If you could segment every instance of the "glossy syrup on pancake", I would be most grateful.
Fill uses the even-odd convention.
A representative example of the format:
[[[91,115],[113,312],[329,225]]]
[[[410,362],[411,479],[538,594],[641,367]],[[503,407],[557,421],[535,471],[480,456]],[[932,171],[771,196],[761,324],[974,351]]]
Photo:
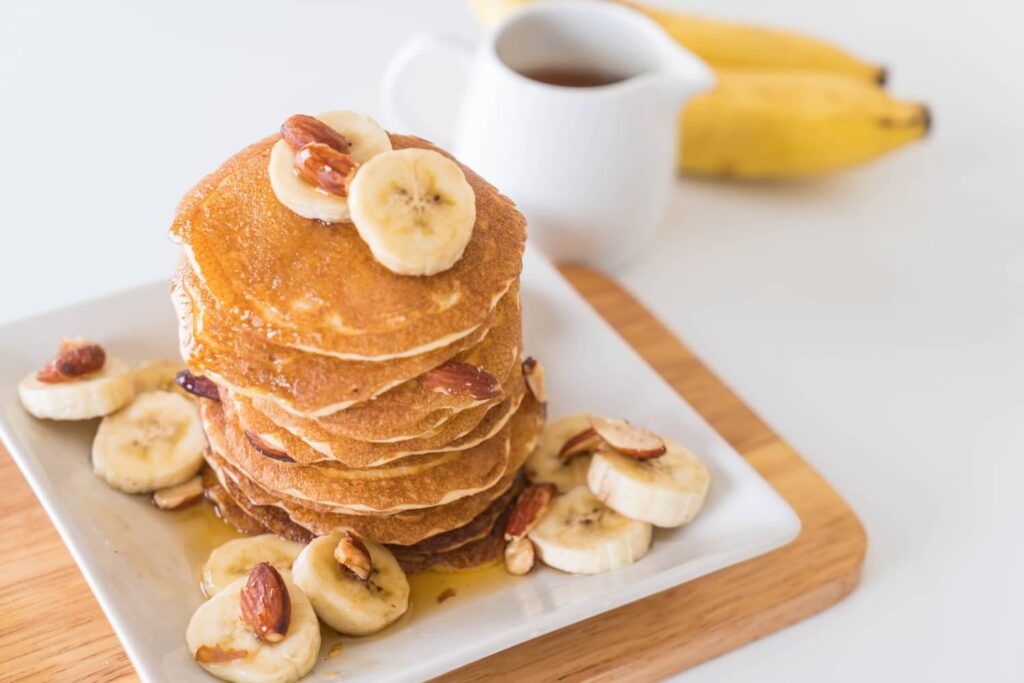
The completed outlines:
[[[450,270],[428,277],[399,276],[378,264],[350,224],[328,225],[293,214],[276,199],[265,170],[276,135],[239,153],[196,187],[181,203],[170,233],[180,243],[195,272],[226,313],[240,325],[277,344],[346,358],[363,359],[414,355],[449,344],[475,330],[519,274],[526,235],[525,221],[511,202],[468,168],[462,168],[477,197],[477,223],[461,259]],[[417,147],[441,151],[419,138],[393,135],[394,148]]]
[[[259,335],[239,328],[232,320],[217,309],[215,301],[204,289],[186,264],[180,264],[172,286],[172,299],[179,317],[179,333],[182,355],[189,367],[238,393],[274,401],[286,410],[311,418],[345,409],[356,403],[368,400],[445,362],[481,342],[490,331],[495,315],[512,304],[502,301],[477,330],[450,345],[420,355],[377,362],[343,360],[336,357],[296,350],[270,343]]]

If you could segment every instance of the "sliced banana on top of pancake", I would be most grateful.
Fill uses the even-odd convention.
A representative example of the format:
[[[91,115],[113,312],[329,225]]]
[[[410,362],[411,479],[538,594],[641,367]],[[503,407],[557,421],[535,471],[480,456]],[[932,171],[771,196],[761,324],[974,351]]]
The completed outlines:
[[[203,568],[202,575],[202,586],[205,594],[210,598],[236,579],[249,575],[253,567],[261,562],[267,562],[283,573],[289,572],[295,560],[305,546],[300,543],[288,540],[271,533],[230,540],[213,550]]]
[[[103,419],[93,440],[92,461],[94,473],[116,489],[129,493],[150,492],[184,482],[197,473],[202,465],[206,441],[195,402],[176,393],[154,391],[138,395],[130,404]]]
[[[604,504],[586,486],[580,486],[554,498],[541,521],[528,535],[542,561],[552,567],[574,574],[595,574],[621,568],[637,561],[648,552],[652,537],[652,526],[648,523],[627,518]]]
[[[186,631],[186,641],[190,652],[197,662],[212,675],[223,680],[239,683],[293,683],[308,673],[315,665],[321,642],[320,626],[309,600],[291,579],[266,564],[260,564],[248,575],[235,580],[198,608],[192,617]]]
[[[578,454],[571,458],[562,457],[562,450],[571,439],[591,428],[591,422],[594,416],[589,413],[576,413],[549,423],[545,426],[537,445],[529,457],[525,465],[525,471],[530,481],[534,483],[550,482],[556,485],[561,493],[579,486],[585,486],[587,482],[587,474],[591,458],[590,454]]]
[[[392,553],[382,545],[358,539],[347,532],[338,532],[312,540],[296,559],[292,569],[295,581],[306,593],[320,619],[339,632],[348,635],[362,636],[378,632],[402,616],[408,610],[410,587],[405,575]]]
[[[393,272],[406,275],[432,275],[449,269],[460,259],[471,237],[476,219],[475,193],[458,164],[438,152],[416,148],[408,148],[377,155],[359,168],[350,184],[348,202],[354,224],[376,259]]]
[[[350,221],[349,203],[347,197],[323,191],[300,177],[294,168],[298,151],[283,138],[272,147],[268,169],[271,185],[278,199],[288,208],[303,217],[333,223]],[[349,155],[358,165],[377,155],[392,150],[390,139],[386,131],[370,117],[352,111],[329,111],[314,117],[342,136],[347,144],[348,150],[336,150]],[[315,138],[308,138],[314,141],[322,141]]]
[[[658,457],[642,459],[621,454],[608,449],[601,449],[593,455],[588,472],[588,485],[595,495],[616,511],[631,518],[645,521],[660,527],[676,527],[691,521],[703,504],[709,487],[710,476],[704,464],[681,444],[665,439],[666,452]]]

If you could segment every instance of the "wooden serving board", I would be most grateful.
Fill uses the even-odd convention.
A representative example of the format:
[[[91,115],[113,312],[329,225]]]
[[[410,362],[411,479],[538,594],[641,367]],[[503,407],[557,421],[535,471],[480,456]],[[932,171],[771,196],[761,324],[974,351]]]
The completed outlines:
[[[562,272],[621,335],[794,507],[803,524],[799,538],[781,549],[576,624],[473,663],[442,677],[444,681],[567,680],[649,681],[681,671],[817,613],[841,599],[857,585],[866,548],[866,534],[854,513],[835,491],[640,304],[606,276],[575,266]],[[138,680],[127,657],[66,548],[9,456],[0,448],[0,630],[0,680],[105,681]]]

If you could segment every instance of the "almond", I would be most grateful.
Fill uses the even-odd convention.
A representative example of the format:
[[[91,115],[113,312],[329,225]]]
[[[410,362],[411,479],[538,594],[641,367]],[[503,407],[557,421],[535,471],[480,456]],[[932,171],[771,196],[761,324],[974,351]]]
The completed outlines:
[[[532,357],[527,357],[522,364],[523,375],[527,386],[536,401],[542,404],[547,402],[544,367],[537,360]]]
[[[524,537],[539,523],[549,507],[551,501],[557,493],[557,487],[551,483],[538,483],[527,487],[520,495],[508,518],[505,531],[505,540],[509,541],[515,539]]]
[[[204,495],[204,487],[201,476],[197,475],[186,481],[177,485],[161,489],[153,493],[152,500],[157,507],[164,510],[178,509],[194,502]]]
[[[592,422],[593,428],[597,435],[613,449],[623,455],[639,459],[648,459],[663,455],[667,450],[665,442],[660,436],[649,430],[634,426],[624,420],[599,417],[593,417]]]
[[[501,397],[504,392],[497,379],[482,368],[468,363],[456,361],[449,361],[419,376],[420,382],[429,389],[450,395],[467,394],[478,400],[487,400]]]
[[[594,452],[601,444],[603,440],[592,427],[586,429],[570,438],[565,442],[559,451],[558,455],[562,460],[567,461],[578,455]]]
[[[36,377],[40,382],[49,383],[59,383],[74,380],[102,369],[105,362],[105,352],[102,347],[83,339],[63,341],[56,356],[52,359],[37,372]]]
[[[346,153],[340,152],[325,144],[313,142],[302,147],[295,155],[294,170],[302,179],[326,193],[344,197],[348,195],[348,187],[358,166],[353,158]]]
[[[515,538],[508,543],[505,549],[504,558],[507,571],[511,574],[518,576],[522,576],[528,574],[532,569],[535,563],[535,549],[533,543],[527,538]]]
[[[350,532],[346,531],[334,551],[334,556],[341,567],[349,571],[361,580],[366,581],[370,576],[372,569],[372,564],[369,552],[361,540]]]
[[[278,571],[269,563],[263,562],[256,565],[251,572],[246,584],[241,592],[241,604],[242,618],[250,627],[258,639],[273,643],[279,642],[284,639],[290,625],[291,603],[287,587]]]
[[[218,645],[209,646],[207,645],[201,645],[197,650],[195,654],[196,661],[202,663],[222,663],[247,657],[250,653],[246,650],[232,649],[225,649]]]
[[[275,460],[292,463],[296,461],[284,451],[273,446],[256,434],[247,430],[245,433],[248,440],[253,447],[262,454]]]
[[[175,375],[175,383],[187,392],[200,397],[209,399],[218,402],[220,401],[219,392],[216,384],[211,380],[205,377],[193,374],[187,370],[183,370]]]
[[[342,135],[326,124],[312,116],[298,114],[290,117],[282,124],[280,132],[282,136],[291,148],[297,151],[311,143],[319,143],[324,144],[344,154],[349,153],[350,149],[349,143]]]

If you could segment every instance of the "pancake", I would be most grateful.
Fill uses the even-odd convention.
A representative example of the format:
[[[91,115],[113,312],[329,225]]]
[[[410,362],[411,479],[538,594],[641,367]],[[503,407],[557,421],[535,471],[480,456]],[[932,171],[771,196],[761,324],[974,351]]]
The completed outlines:
[[[489,489],[446,505],[405,511],[387,515],[356,515],[316,510],[283,499],[278,495],[267,491],[246,477],[211,449],[207,454],[209,465],[233,484],[235,497],[249,505],[275,506],[283,510],[292,521],[316,535],[323,535],[346,529],[360,536],[382,543],[402,545],[411,545],[465,525],[489,508],[492,503],[515,484],[520,468],[535,444],[543,423],[543,409],[528,396],[512,424],[512,449],[506,472],[498,482]]]
[[[447,393],[434,390],[415,379],[399,385],[372,400],[357,403],[343,410],[314,418],[303,417],[285,409],[276,402],[260,398],[253,398],[253,405],[274,422],[309,442],[327,443],[337,438],[379,442],[405,440],[434,431],[462,411],[495,403],[498,399],[478,399],[464,392]],[[514,375],[520,382],[521,321],[517,295],[509,300],[509,306],[480,344],[457,355],[453,360],[482,368],[505,385]]]
[[[469,449],[439,454],[425,454],[375,468],[351,468],[333,461],[309,464],[283,462],[262,454],[251,445],[243,430],[225,415],[219,404],[204,401],[202,415],[211,448],[226,461],[263,488],[298,504],[355,514],[380,514],[442,505],[482,491],[494,485],[505,472],[511,449],[511,427],[507,425],[491,438]]]
[[[180,242],[194,272],[237,326],[256,332],[276,344],[351,360],[386,359],[418,355],[449,345],[478,329],[521,270],[526,233],[525,221],[512,202],[468,168],[461,167],[476,196],[477,219],[463,255],[451,269],[429,277],[399,276],[378,263],[351,224],[329,224],[302,218],[282,205],[272,190],[267,173],[270,148],[280,138],[276,134],[236,154],[186,195],[180,204],[170,232],[173,240]],[[391,135],[395,149],[415,147],[445,152],[416,137]]]
[[[507,507],[514,496],[504,495],[497,500],[505,505],[495,519],[489,519],[491,508],[469,522],[466,528],[480,528],[482,519],[487,527],[486,532],[478,536],[469,537],[461,533],[462,529],[456,529],[444,535],[466,536],[466,541],[436,551],[416,553],[402,552],[407,547],[392,545],[388,546],[406,572],[431,570],[438,571],[451,571],[476,567],[498,562],[501,558],[504,548],[503,532],[507,515]],[[245,501],[244,497],[232,498],[228,487],[234,487],[229,478],[222,484],[214,478],[211,489],[219,490],[217,508],[218,512],[230,525],[241,523],[243,533],[271,533],[305,544],[314,538],[310,532],[292,522],[281,509],[271,506],[257,506]],[[509,493],[519,493],[517,489],[510,489]]]
[[[504,530],[506,515],[502,516],[487,535],[479,539],[444,552],[429,554],[395,554],[396,558],[405,573],[429,571],[457,571],[497,564],[503,560],[506,543],[504,539]]]
[[[488,536],[499,520],[510,507],[526,485],[526,479],[521,470],[511,487],[494,500],[489,507],[464,526],[427,538],[415,544],[405,546],[397,545],[389,546],[396,556],[421,556],[434,555],[452,550],[468,543],[479,540]],[[503,522],[501,526],[504,531]]]
[[[493,407],[461,412],[428,435],[416,439],[381,443],[327,437],[330,441],[307,441],[275,424],[243,397],[233,396],[222,390],[221,399],[229,417],[240,425],[246,432],[253,434],[274,448],[284,451],[292,460],[301,464],[335,461],[350,467],[376,467],[415,455],[463,450],[473,447],[494,436],[508,421],[517,409],[525,392],[525,382],[514,377],[507,392],[505,400]]]
[[[189,367],[240,394],[274,401],[284,410],[309,418],[326,415],[379,396],[388,390],[452,359],[479,345],[476,355],[482,367],[499,378],[507,374],[507,354],[502,352],[521,339],[518,303],[518,285],[511,288],[480,329],[452,344],[421,355],[376,362],[342,360],[334,357],[294,350],[270,343],[258,335],[240,328],[216,307],[215,303],[185,264],[180,264],[172,288],[172,298],[179,317],[179,336],[182,355]],[[502,325],[498,331],[493,330],[492,325]],[[461,407],[461,403],[453,402],[453,407]]]

